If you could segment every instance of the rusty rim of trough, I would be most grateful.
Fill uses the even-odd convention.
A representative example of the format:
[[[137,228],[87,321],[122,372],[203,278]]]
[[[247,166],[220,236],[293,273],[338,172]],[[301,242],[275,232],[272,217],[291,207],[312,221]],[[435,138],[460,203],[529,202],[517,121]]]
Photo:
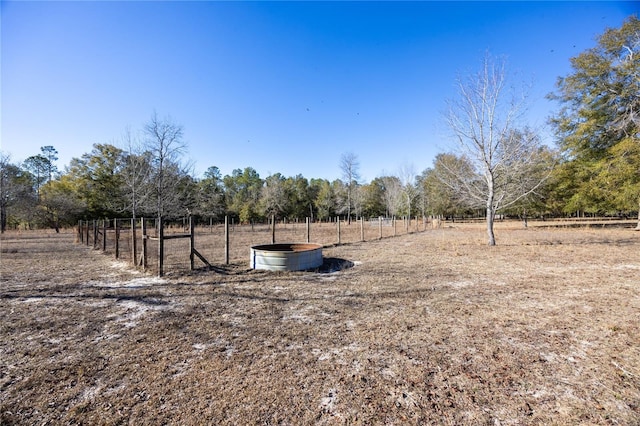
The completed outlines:
[[[267,244],[252,246],[251,248],[255,250],[267,251],[280,252],[301,252],[314,250],[324,247],[320,244],[306,243],[278,243],[274,244]]]

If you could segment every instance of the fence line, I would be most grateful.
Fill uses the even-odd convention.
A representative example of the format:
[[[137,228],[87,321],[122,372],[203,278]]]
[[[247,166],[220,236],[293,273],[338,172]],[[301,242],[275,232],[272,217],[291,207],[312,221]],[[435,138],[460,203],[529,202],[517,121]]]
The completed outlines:
[[[197,263],[211,269],[218,265],[226,265],[248,260],[249,248],[254,245],[281,242],[312,242],[328,246],[377,240],[420,231],[436,225],[425,219],[391,218],[368,219],[369,226],[365,226],[365,219],[361,218],[351,223],[335,218],[328,222],[313,222],[309,217],[303,222],[276,221],[272,219],[267,224],[235,224],[226,217],[223,224],[214,224],[210,221],[197,225],[191,216],[179,222],[165,222],[155,218],[145,218],[107,219],[87,221],[79,221],[77,231],[77,242],[112,255],[117,260],[126,261],[145,271],[156,271],[160,277],[167,271],[180,272],[196,269]]]

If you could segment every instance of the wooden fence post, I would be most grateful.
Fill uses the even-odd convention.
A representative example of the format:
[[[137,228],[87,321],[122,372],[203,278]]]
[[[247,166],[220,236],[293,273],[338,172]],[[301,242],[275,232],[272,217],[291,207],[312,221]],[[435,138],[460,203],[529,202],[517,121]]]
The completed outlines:
[[[229,217],[225,215],[225,226],[224,230],[225,246],[225,264],[228,265],[229,263],[229,253],[230,249],[229,244]]]
[[[118,219],[113,219],[115,234],[115,259],[119,259],[119,226]]]
[[[89,229],[90,229],[89,225],[89,221],[85,221],[86,229],[86,239],[85,241],[87,246],[89,246]]]
[[[194,253],[195,245],[194,232],[193,219],[191,215],[189,216],[190,242],[190,270],[193,271],[194,269]]]
[[[163,221],[160,215],[157,220],[158,221],[157,225],[158,233],[158,277],[163,277],[164,255],[164,226]]]
[[[148,264],[147,243],[148,245],[147,238],[148,238],[147,233],[147,225],[145,220],[143,216],[141,219],[142,237],[142,249],[141,264],[144,270],[146,271]]]
[[[93,248],[96,249],[97,249],[97,240],[98,232],[97,221],[95,220],[93,220]]]
[[[271,230],[271,244],[275,244],[275,226],[276,228],[275,219],[275,215],[272,215],[271,220],[272,225]]]
[[[337,243],[338,245],[341,244],[341,238],[340,221],[340,216],[336,217],[337,227]]]
[[[132,240],[131,249],[131,254],[132,262],[136,267],[137,265],[137,250],[136,229],[136,222],[135,218],[131,218],[131,235]]]
[[[102,231],[103,236],[102,245],[102,251],[104,252],[106,251],[107,241],[107,233],[108,221],[105,219],[103,219],[102,222],[102,227],[103,233]]]
[[[306,217],[306,242],[309,243],[310,243],[310,218],[308,217]]]
[[[365,240],[364,222],[364,217],[362,216],[361,215],[360,220],[361,242],[364,242]]]
[[[382,230],[382,218],[383,217],[379,216],[379,239],[382,239],[383,235]]]
[[[395,237],[397,234],[397,226],[396,217],[394,216],[392,217],[393,231],[393,236]]]

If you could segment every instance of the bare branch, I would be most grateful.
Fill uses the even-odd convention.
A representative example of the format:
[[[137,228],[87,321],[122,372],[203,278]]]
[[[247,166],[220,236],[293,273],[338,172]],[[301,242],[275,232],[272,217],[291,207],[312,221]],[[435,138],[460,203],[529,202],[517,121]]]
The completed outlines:
[[[439,178],[470,206],[477,207],[482,203],[487,210],[487,229],[490,245],[496,244],[493,229],[493,219],[498,210],[512,204],[525,197],[541,185],[540,177],[530,173],[536,160],[535,154],[539,147],[539,140],[530,130],[520,131],[516,130],[516,122],[522,113],[524,107],[526,96],[517,96],[513,90],[508,90],[505,63],[501,61],[495,61],[488,54],[484,59],[481,71],[464,81],[458,80],[458,99],[449,103],[449,110],[445,118],[456,142],[459,161],[440,164]]]

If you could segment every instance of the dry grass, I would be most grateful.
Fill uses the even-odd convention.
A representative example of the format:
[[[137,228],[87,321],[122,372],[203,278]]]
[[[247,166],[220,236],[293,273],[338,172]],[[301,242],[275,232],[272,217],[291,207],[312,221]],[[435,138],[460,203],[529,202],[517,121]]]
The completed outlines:
[[[640,424],[640,234],[627,229],[510,229],[500,223],[498,246],[488,248],[480,225],[459,226],[369,242],[325,248],[324,255],[335,266],[348,259],[354,267],[332,272],[327,268],[313,272],[277,273],[249,271],[246,262],[238,262],[217,273],[174,274],[162,280],[129,270],[126,265],[73,242],[75,234],[7,234],[2,239],[0,297],[0,424],[504,424]]]

